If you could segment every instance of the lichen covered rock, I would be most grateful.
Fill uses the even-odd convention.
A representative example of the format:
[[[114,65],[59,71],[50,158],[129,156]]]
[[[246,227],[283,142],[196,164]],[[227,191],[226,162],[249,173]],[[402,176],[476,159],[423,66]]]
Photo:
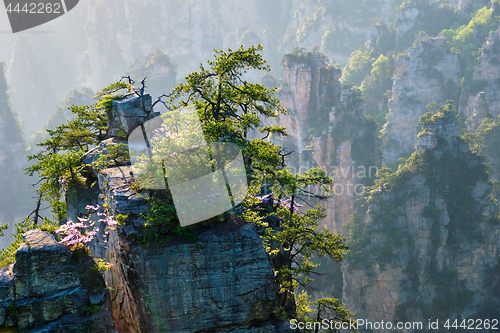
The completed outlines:
[[[65,246],[58,243],[50,233],[37,230],[28,231],[24,236],[24,242],[16,253],[16,263],[3,268],[0,272],[0,331],[5,332],[16,332],[20,331],[39,332],[102,332],[115,332],[109,309],[109,294],[105,286],[104,282],[93,261],[89,256],[82,253],[79,258]]]

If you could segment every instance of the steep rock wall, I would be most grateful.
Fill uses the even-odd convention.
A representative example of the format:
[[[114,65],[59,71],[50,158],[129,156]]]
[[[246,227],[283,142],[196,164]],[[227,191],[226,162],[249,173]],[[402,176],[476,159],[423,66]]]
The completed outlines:
[[[429,110],[425,107],[430,103],[444,104],[446,100],[458,100],[458,90],[460,67],[457,55],[450,52],[446,43],[446,38],[440,37],[425,40],[418,43],[415,48],[411,48],[398,58],[392,91],[392,98],[389,102],[389,113],[383,130],[385,134],[385,143],[383,153],[383,164],[390,167],[403,155],[407,157],[413,152],[419,127],[417,123],[420,117]]]
[[[498,92],[500,85],[500,65],[499,61],[500,53],[500,28],[494,32],[490,33],[485,45],[482,50],[480,59],[475,69],[473,77],[474,80],[472,86],[464,98],[468,98],[466,105],[461,105],[461,110],[464,114],[466,119],[469,119],[468,129],[477,129],[482,120],[490,116],[496,118],[500,113],[500,95]]]
[[[29,231],[23,236],[24,240],[16,253],[16,263],[0,269],[0,331],[5,332],[45,332],[49,333],[68,332],[82,333],[87,332],[106,333],[117,332],[112,323],[109,299],[109,293],[105,286],[104,281],[91,257],[83,253],[72,253],[66,246],[58,244],[53,235],[37,229]]]
[[[0,187],[5,195],[0,204],[0,225],[9,224],[8,234],[15,230],[14,223],[17,220],[22,220],[22,216],[26,213],[25,211],[32,200],[27,200],[28,194],[28,180],[22,169],[28,165],[25,156],[25,143],[21,126],[16,115],[11,108],[11,106],[7,83],[4,74],[4,63],[0,63],[0,169],[2,172],[0,175]],[[13,238],[10,236],[0,238],[0,247],[7,248]]]
[[[491,186],[481,158],[470,152],[468,145],[457,137],[455,114],[441,114],[419,134],[417,152],[395,173],[382,179],[366,198],[365,213],[359,212],[347,227],[351,233],[350,253],[343,267],[343,300],[358,311],[358,317],[374,321],[423,321],[439,319],[442,325],[446,319],[463,318],[484,318],[498,315],[497,310],[500,301],[498,273],[500,268],[498,259],[500,226],[490,194]]]
[[[334,104],[340,97],[340,81],[341,71],[327,66],[318,54],[309,54],[306,58],[300,59],[290,56],[283,58],[283,78],[279,95],[282,106],[290,113],[286,115],[280,115],[278,120],[281,126],[287,127],[291,140],[284,143],[284,146],[300,155],[298,163],[294,165],[298,173],[303,168],[308,169],[311,165],[312,160],[304,151],[310,143],[309,136],[321,136],[327,132],[329,113]]]
[[[334,107],[329,115],[329,125],[328,132],[322,136],[314,139],[314,159],[318,165],[325,166],[334,183],[333,193],[326,203],[327,215],[324,222],[327,227],[336,232],[341,232],[341,227],[343,223],[347,222],[356,209],[356,199],[364,193],[363,186],[368,185],[375,176],[380,164],[380,157],[375,122],[365,117],[364,112],[364,106],[357,90],[343,89],[341,93],[340,104]]]
[[[326,203],[327,213],[324,223],[327,227],[338,232],[342,223],[347,221],[354,212],[356,199],[362,192],[362,185],[367,185],[374,176],[380,163],[377,141],[375,123],[364,116],[364,106],[358,90],[342,89],[339,81],[341,74],[340,70],[328,67],[317,54],[311,54],[309,59],[304,59],[300,62],[290,56],[284,58],[282,87],[279,93],[282,104],[290,113],[286,115],[280,115],[279,124],[286,127],[290,138],[282,144],[289,150],[297,152],[299,157],[298,161],[292,161],[292,166],[297,173],[319,165],[335,182],[334,193]]]
[[[98,205],[112,217],[127,216],[120,225],[113,228],[106,235],[102,227],[91,246],[93,255],[113,263],[111,270],[105,274],[106,285],[111,288],[111,305],[114,322],[119,332],[160,332],[239,331],[256,332],[260,329],[271,332],[281,332],[281,328],[266,321],[275,309],[276,288],[270,260],[254,227],[242,221],[231,218],[216,223],[212,221],[192,228],[192,232],[165,237],[160,235],[162,231],[145,227],[146,220],[143,216],[151,207],[147,199],[151,193],[147,191],[139,193],[133,186],[132,168],[127,161],[124,165],[108,168],[101,171],[94,169],[92,164],[108,147],[123,142],[112,137],[85,155],[84,161],[89,167],[89,177],[96,177],[96,187],[84,191],[76,188],[67,193],[68,219],[75,220],[86,215],[86,205]],[[115,107],[110,114],[115,120],[110,119],[111,124],[123,123],[124,119],[128,121],[124,128],[135,129],[126,125],[146,119],[139,116],[143,108],[135,102],[137,98],[129,96],[113,102]]]

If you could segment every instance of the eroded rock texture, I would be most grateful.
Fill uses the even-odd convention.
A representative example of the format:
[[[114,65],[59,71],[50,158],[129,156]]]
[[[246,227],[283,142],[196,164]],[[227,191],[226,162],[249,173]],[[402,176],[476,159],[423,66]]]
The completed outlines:
[[[329,122],[329,114],[335,102],[335,98],[339,99],[341,86],[339,80],[341,76],[341,71],[327,66],[324,59],[318,54],[311,53],[303,58],[298,58],[291,56],[286,56],[283,61],[283,80],[281,89],[279,93],[282,106],[289,111],[289,115],[279,115],[280,126],[286,127],[291,140],[283,145],[289,149],[295,151],[300,157],[293,166],[297,172],[306,170],[312,166],[310,156],[303,152],[310,143],[309,137],[312,135],[317,137],[327,133]]]
[[[281,58],[284,53],[293,51],[295,47],[303,47],[309,50],[319,45],[324,53],[341,64],[347,64],[351,53],[366,41],[370,28],[370,22],[378,18],[387,21],[394,13],[394,8],[403,1],[381,0],[367,0],[317,1],[277,0],[273,1],[253,0],[244,2],[231,0],[223,2],[213,1],[198,1],[186,2],[174,0],[159,2],[147,0],[143,1],[134,0],[101,2],[93,0],[88,2],[88,20],[85,31],[89,46],[81,59],[80,65],[83,76],[83,85],[96,89],[121,76],[136,58],[149,54],[159,48],[179,63],[179,74],[182,78],[190,72],[198,69],[199,64],[213,58],[213,49],[237,49],[241,45],[248,46],[262,44],[264,48],[264,56],[272,65],[274,70],[278,70]]]
[[[282,89],[280,93],[282,104],[290,113],[279,117],[279,124],[286,127],[289,134],[288,140],[283,143],[286,148],[299,154],[299,160],[290,163],[295,172],[302,172],[314,166],[320,166],[333,179],[335,186],[333,195],[325,203],[327,210],[327,216],[324,220],[325,226],[340,233],[340,226],[355,212],[355,200],[363,192],[362,185],[367,185],[375,175],[380,163],[376,133],[376,124],[364,116],[365,109],[358,90],[342,89],[339,81],[341,74],[340,70],[327,66],[317,54],[310,54],[309,58],[298,61],[292,57],[284,58]]]
[[[109,303],[109,293],[105,286],[104,281],[91,258],[82,252],[79,257],[65,246],[59,244],[51,234],[38,230],[31,230],[24,235],[24,241],[16,253],[16,263],[0,269],[0,331],[5,332],[96,332],[116,332],[112,321]]]
[[[450,52],[446,43],[446,38],[440,37],[419,42],[417,46],[408,50],[406,56],[399,56],[396,66],[396,73],[393,84],[393,95],[389,103],[389,113],[384,127],[385,143],[383,154],[383,164],[390,167],[402,156],[407,157],[413,152],[419,127],[418,122],[419,118],[429,110],[425,107],[430,103],[445,104],[446,100],[457,100],[460,69],[458,56]]]
[[[405,165],[367,198],[365,214],[358,214],[350,226],[354,240],[351,244],[351,252],[344,266],[344,301],[358,311],[358,317],[376,321],[411,320],[445,320],[449,318],[484,318],[488,315],[495,315],[500,301],[498,273],[500,268],[498,259],[499,247],[499,225],[490,196],[492,188],[481,158],[471,152],[467,144],[457,137],[455,114],[445,114],[424,127],[417,141],[417,154],[411,157],[412,162]]]
[[[474,79],[468,92],[464,97],[468,99],[466,104],[461,106],[461,110],[464,114],[466,119],[469,119],[469,129],[477,129],[482,120],[490,116],[494,118],[500,115],[500,96],[499,92],[500,84],[500,65],[499,61],[500,51],[500,28],[494,32],[490,33],[485,45],[482,50],[480,59],[475,69],[473,79]]]
[[[68,193],[68,219],[76,220],[78,216],[83,217],[87,212],[85,205],[89,204],[107,208],[111,217],[128,216],[122,225],[112,228],[106,238],[101,229],[91,246],[93,255],[111,262],[114,266],[105,274],[106,285],[110,287],[111,305],[114,322],[119,332],[198,332],[205,331],[222,332],[256,331],[282,332],[282,324],[273,324],[267,320],[275,309],[276,290],[272,267],[261,240],[254,227],[240,220],[228,218],[220,223],[210,223],[194,228],[192,233],[157,237],[149,233],[149,238],[144,235],[145,214],[151,207],[146,199],[151,193],[147,191],[138,192],[133,186],[133,175],[131,166],[125,164],[98,171],[93,170],[93,162],[111,146],[122,142],[112,137],[85,155],[84,162],[89,166],[89,175],[97,176],[95,187],[85,191],[74,189]],[[124,107],[118,109],[118,118],[124,118],[136,112]],[[122,101],[130,104],[132,109],[142,107],[126,97]]]

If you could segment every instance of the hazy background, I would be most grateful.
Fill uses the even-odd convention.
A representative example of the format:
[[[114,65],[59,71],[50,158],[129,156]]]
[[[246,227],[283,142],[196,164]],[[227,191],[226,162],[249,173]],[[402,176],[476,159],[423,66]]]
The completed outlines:
[[[73,10],[55,20],[21,33],[12,34],[5,9],[0,8],[0,60],[3,64],[8,89],[3,99],[10,102],[10,107],[4,106],[6,112],[17,118],[19,125],[5,118],[0,128],[6,134],[8,129],[17,133],[8,140],[3,137],[0,147],[0,171],[0,189],[5,199],[0,206],[0,223],[9,223],[11,232],[15,222],[24,219],[35,207],[35,193],[30,185],[37,178],[24,176],[22,170],[27,164],[25,157],[36,149],[36,144],[45,138],[45,128],[53,128],[65,121],[68,116],[67,105],[91,103],[95,92],[128,73],[138,80],[147,77],[148,90],[154,98],[170,89],[190,72],[197,70],[200,63],[213,58],[214,49],[236,48],[240,45],[250,46],[260,43],[264,45],[264,57],[272,66],[272,74],[279,83],[282,56],[296,47],[319,50],[341,65],[346,65],[352,52],[365,43],[376,20],[388,21],[394,13],[394,7],[402,1],[386,0],[325,1],[317,0],[251,0],[247,1],[233,0],[150,1],[146,0],[82,0]],[[5,247],[11,240],[4,236],[0,241],[0,247]]]

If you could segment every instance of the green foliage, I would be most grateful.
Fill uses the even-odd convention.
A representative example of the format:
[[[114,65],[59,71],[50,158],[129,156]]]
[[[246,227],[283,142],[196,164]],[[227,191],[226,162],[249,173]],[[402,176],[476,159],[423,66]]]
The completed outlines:
[[[367,113],[374,116],[380,113],[379,105],[385,106],[387,102],[387,97],[386,92],[392,88],[392,75],[394,67],[386,56],[380,55],[378,59],[373,63],[371,72],[362,81],[360,88],[367,103]]]
[[[119,214],[115,216],[115,219],[121,227],[129,218],[130,214]]]
[[[49,219],[48,218],[44,218],[44,224],[40,226],[40,230],[45,231],[51,233],[53,233],[60,227],[59,224],[53,222]]]
[[[440,106],[435,103],[431,103],[426,107],[432,112],[428,112],[421,116],[418,123],[423,126],[432,124],[439,120],[444,119],[451,116],[452,117],[456,116],[456,110],[454,105],[454,101],[448,100],[446,105]]]
[[[374,58],[381,55],[389,55],[393,52],[396,45],[396,38],[397,30],[391,24],[387,24],[376,40],[376,42],[370,54]]]
[[[0,267],[3,267],[14,262],[15,262],[15,254],[19,248],[19,246],[24,242],[23,237],[24,233],[28,231],[36,228],[33,222],[32,223],[28,217],[21,222],[15,224],[16,231],[13,235],[14,239],[8,247],[3,249],[0,253]]]
[[[179,224],[175,208],[172,197],[169,191],[153,191],[151,195],[148,199],[151,208],[143,216],[146,220],[142,231],[138,236],[139,241],[143,244],[148,245],[153,242],[164,241],[170,241],[174,230]]]
[[[27,158],[34,163],[26,169],[26,173],[32,176],[36,174],[41,178],[40,185],[37,190],[41,199],[50,203],[56,221],[62,220],[66,214],[66,205],[64,199],[64,193],[71,187],[87,187],[85,175],[86,169],[81,161],[84,154],[91,145],[96,145],[107,136],[107,113],[111,105],[112,100],[119,97],[115,93],[124,89],[131,89],[131,85],[121,82],[115,82],[102,90],[96,95],[97,101],[93,106],[73,106],[69,109],[76,117],[62,125],[58,126],[55,130],[46,129],[50,137],[46,141],[36,144],[42,149]]]
[[[305,329],[300,332],[318,332],[317,328],[319,324],[323,323],[323,320],[328,320],[329,326],[332,322],[334,328],[336,323],[348,322],[353,319],[355,314],[352,312],[350,308],[345,308],[340,299],[332,298],[321,298],[313,302],[309,301],[310,296],[308,295],[306,291],[303,291],[296,296],[297,310],[297,321],[305,323]],[[345,332],[356,332],[358,331],[349,329]],[[327,332],[336,332],[337,330],[332,331],[327,328]],[[321,330],[321,332],[325,332],[325,330]]]
[[[480,50],[484,43],[490,32],[496,30],[500,24],[500,16],[492,16],[490,8],[485,6],[476,12],[469,22],[455,29],[444,30],[439,34],[448,38],[451,51],[457,54],[461,57],[463,64],[462,71],[464,78],[464,84],[469,86],[473,90],[478,89],[478,84],[473,82],[473,74],[474,70]]]
[[[177,97],[181,99],[178,104],[172,104],[173,108],[183,107],[193,103],[198,111],[201,118],[205,136],[209,142],[216,142],[225,137],[228,141],[247,147],[244,149],[252,149],[253,143],[246,140],[246,134],[251,128],[263,133],[283,133],[283,129],[276,127],[269,128],[263,125],[261,117],[274,117],[279,113],[285,112],[274,95],[275,89],[267,89],[263,84],[251,83],[241,80],[241,75],[250,69],[269,71],[269,67],[258,52],[262,50],[262,45],[256,47],[252,46],[246,50],[242,47],[235,51],[216,51],[216,60],[208,62],[210,69],[206,69],[202,64],[199,72],[193,72],[186,77],[186,83],[181,83],[174,88],[171,99],[172,103]],[[257,138],[255,144],[262,145]]]
[[[430,318],[434,319],[445,320],[449,318],[453,318],[472,302],[473,296],[473,292],[464,287],[466,281],[460,282],[458,278],[458,271],[445,267],[443,270],[437,273],[432,277],[432,281],[436,288],[438,296],[432,300],[432,310]]]
[[[98,159],[92,163],[92,168],[98,172],[107,168],[115,166],[124,164],[126,160],[130,159],[129,149],[127,144],[123,143],[120,143],[115,145],[108,145],[106,148],[106,152],[100,155]]]
[[[479,222],[484,218],[478,208],[479,204],[472,195],[474,189],[478,182],[488,182],[488,176],[486,167],[481,156],[468,152],[456,156],[456,150],[449,148],[447,141],[438,137],[437,147],[433,150],[416,151],[401,163],[395,172],[387,168],[380,169],[374,186],[367,187],[363,205],[346,226],[349,240],[348,245],[351,252],[346,256],[350,267],[360,267],[365,269],[367,275],[373,274],[370,267],[377,263],[396,263],[401,264],[397,255],[405,247],[410,254],[410,258],[404,270],[408,278],[402,283],[402,287],[418,297],[403,301],[397,308],[397,320],[412,319],[408,316],[417,309],[424,311],[424,317],[439,319],[455,317],[465,309],[472,301],[472,292],[464,287],[464,283],[458,280],[458,272],[449,268],[438,268],[436,259],[438,247],[442,247],[450,253],[460,253],[466,250],[468,243],[480,244],[483,240],[479,228]],[[415,255],[415,241],[404,228],[404,205],[415,194],[412,190],[414,175],[424,175],[430,194],[430,198],[443,198],[449,218],[447,225],[443,223],[443,211],[431,200],[422,211],[422,217],[431,220],[431,239],[429,251],[431,258],[430,266],[421,267]],[[424,126],[431,126],[439,122],[455,122],[456,111],[452,102],[445,105],[430,104],[428,108],[434,111],[424,114],[419,123]],[[425,301],[419,294],[421,271],[429,275],[438,295],[432,301],[432,309],[422,307]],[[370,204],[370,221],[366,223],[365,216]],[[441,234],[443,229],[448,233],[445,239]],[[375,232],[377,243],[371,242]],[[483,129],[491,125],[491,120]]]
[[[100,311],[102,309],[102,305],[101,305],[89,304],[91,305],[84,306],[80,311],[80,315],[83,316],[87,315],[91,315],[95,313]]]
[[[321,23],[321,17],[325,10],[318,4],[316,7],[314,12],[306,18],[304,22],[300,28],[298,32],[298,41],[301,41],[306,38],[309,33],[314,30],[318,28]]]
[[[484,89],[488,84],[488,82],[484,80],[473,80],[469,82],[469,90],[471,94],[476,94]]]
[[[276,204],[272,199],[270,205],[252,196],[247,197],[241,217],[263,230],[263,241],[267,250],[275,265],[276,278],[280,292],[280,301],[278,305],[283,307],[287,313],[294,315],[294,310],[287,305],[294,301],[293,293],[299,285],[306,285],[311,279],[307,276],[318,266],[309,261],[312,255],[328,256],[340,261],[347,251],[343,238],[327,230],[317,231],[318,220],[324,217],[323,207],[318,207],[301,211],[297,209],[298,200],[303,200],[304,195],[312,195],[308,189],[317,187],[321,193],[327,193],[331,188],[332,182],[320,168],[310,169],[301,175],[294,175],[286,166],[280,147],[268,140],[270,135],[280,136],[286,134],[285,129],[264,124],[264,118],[273,118],[285,111],[274,94],[275,89],[268,89],[263,84],[249,83],[240,77],[249,69],[269,71],[269,67],[259,53],[263,49],[260,45],[246,49],[242,47],[235,51],[216,51],[216,60],[208,62],[209,70],[201,64],[200,71],[189,74],[185,82],[174,88],[171,101],[172,110],[192,104],[198,111],[207,142],[225,141],[234,143],[241,147],[249,178],[249,192],[255,196],[261,193],[263,184],[266,184],[266,189],[276,197]],[[152,212],[158,216],[148,215],[149,223],[159,223],[160,219],[173,221],[174,217],[168,201],[153,204]],[[312,54],[298,48],[294,53],[284,57],[294,62],[310,62]],[[264,137],[248,140],[249,129],[254,129]],[[326,64],[327,59],[320,56],[320,60]],[[184,237],[192,238],[189,234],[184,233]],[[169,200],[168,194],[164,199]]]
[[[112,265],[104,260],[105,259],[96,258],[94,259],[95,265],[96,265],[94,269],[98,271],[98,272],[102,274],[105,272],[110,270]]]
[[[349,63],[345,68],[341,79],[341,83],[344,84],[351,83],[357,86],[359,86],[365,77],[366,76],[371,73],[372,68],[372,64],[376,59],[372,59],[366,51],[357,50],[351,54],[351,58],[350,58]]]
[[[3,232],[6,231],[8,228],[9,224],[5,224],[1,226],[0,227],[0,237],[3,236],[7,235]]]
[[[312,56],[319,56],[320,61],[324,66],[328,66],[329,61],[328,57],[323,54],[318,52],[318,50],[308,51],[304,48],[296,47],[292,53],[286,53],[283,57],[282,64],[286,59],[288,64],[303,64],[312,65]]]
[[[395,47],[395,52],[400,52],[412,46],[415,40],[421,40],[427,36],[433,36],[442,35],[443,30],[455,28],[467,22],[467,17],[447,3],[442,3],[438,6],[434,3],[423,4],[405,1],[400,9],[396,10],[407,9],[413,7],[418,9],[421,14],[417,16],[412,28],[399,38],[396,46]]]

